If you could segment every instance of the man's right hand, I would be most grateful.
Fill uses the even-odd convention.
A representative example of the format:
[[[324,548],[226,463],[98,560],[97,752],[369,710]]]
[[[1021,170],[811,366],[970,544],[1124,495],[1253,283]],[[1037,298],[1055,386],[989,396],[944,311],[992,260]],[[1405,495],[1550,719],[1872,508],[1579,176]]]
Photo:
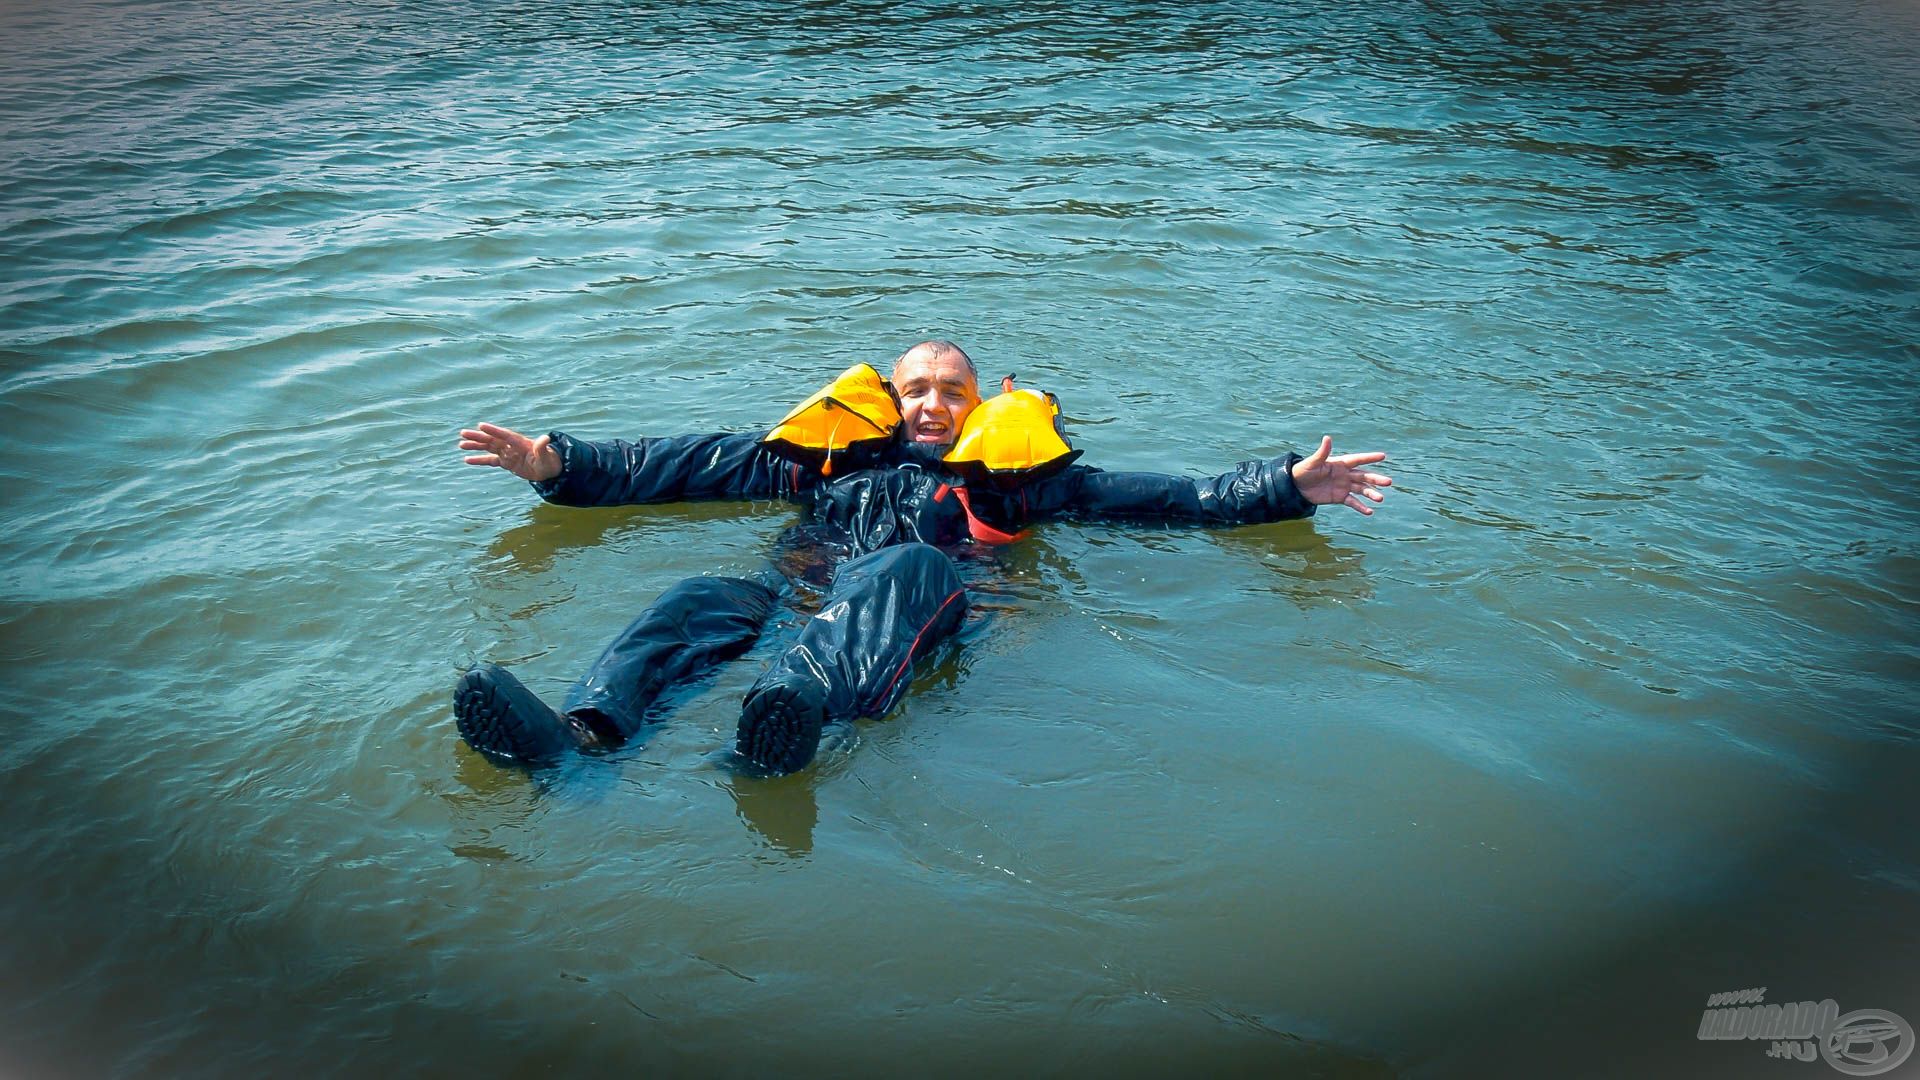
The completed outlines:
[[[464,459],[467,464],[502,468],[521,478],[536,482],[549,480],[559,475],[564,465],[560,454],[550,446],[550,435],[532,439],[512,430],[483,422],[475,429],[462,429],[459,448],[464,451],[481,451]]]

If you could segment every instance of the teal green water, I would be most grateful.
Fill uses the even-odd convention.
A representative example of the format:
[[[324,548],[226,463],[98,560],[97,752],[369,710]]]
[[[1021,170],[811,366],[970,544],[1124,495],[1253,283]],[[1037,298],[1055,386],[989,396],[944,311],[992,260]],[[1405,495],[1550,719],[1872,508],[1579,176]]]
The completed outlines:
[[[960,5],[254,2],[112,2],[0,11],[0,522],[0,776],[0,1072],[39,1075],[692,1072],[1373,1075],[1758,1075],[1765,1045],[1695,1039],[1707,995],[1745,988],[1920,1018],[1920,853],[1912,793],[1920,761],[1920,502],[1913,494],[1920,392],[1920,13],[1903,3]],[[454,432],[478,420],[606,437],[762,426],[836,370],[951,336],[986,368],[1059,393],[1089,464],[1203,473],[1313,443],[1389,451],[1397,488],[1383,512],[1218,532],[1049,524],[1017,549],[958,646],[919,674],[907,702],[795,779],[740,782],[711,767],[765,648],[692,691],[645,746],[533,779],[487,765],[454,735],[448,691],[465,665],[500,660],[554,698],[630,617],[677,579],[750,566],[795,514],[768,503],[568,511],[458,457]]]

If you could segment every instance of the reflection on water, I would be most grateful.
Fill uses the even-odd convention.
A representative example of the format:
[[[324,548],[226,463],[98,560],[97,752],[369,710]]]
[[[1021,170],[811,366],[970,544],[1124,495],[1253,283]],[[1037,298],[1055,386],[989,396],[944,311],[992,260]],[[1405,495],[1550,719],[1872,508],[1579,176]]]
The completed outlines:
[[[628,539],[644,533],[679,535],[698,523],[768,516],[756,512],[761,506],[741,503],[691,503],[663,506],[607,508],[586,511],[539,502],[526,510],[524,523],[502,531],[485,549],[491,563],[508,559],[518,573],[538,575],[552,571],[555,556],[576,549],[613,544],[624,548]]]
[[[1336,543],[1325,533],[1276,526],[1260,526],[1233,530],[1220,534],[1217,541],[1222,547],[1254,559],[1277,574],[1268,587],[1298,605],[1313,606],[1329,602],[1354,603],[1373,598],[1374,590],[1364,567],[1365,551]],[[1395,494],[1406,495],[1402,487]]]
[[[782,857],[790,858],[804,857],[812,852],[819,811],[815,789],[819,781],[819,773],[815,771],[770,780],[729,776],[725,783],[741,822]]]

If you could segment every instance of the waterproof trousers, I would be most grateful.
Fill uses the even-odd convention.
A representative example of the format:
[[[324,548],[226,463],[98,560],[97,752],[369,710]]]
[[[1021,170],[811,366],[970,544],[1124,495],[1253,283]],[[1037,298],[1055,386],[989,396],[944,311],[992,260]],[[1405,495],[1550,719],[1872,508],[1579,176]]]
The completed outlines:
[[[776,656],[749,693],[742,723],[744,733],[756,700],[776,691],[818,704],[826,721],[883,715],[904,693],[911,664],[958,628],[969,603],[950,557],[929,544],[911,543],[885,548],[840,565],[822,606],[788,647]],[[749,649],[777,605],[778,591],[763,580],[717,577],[689,579],[668,590],[611,643],[567,697],[563,710],[614,741],[629,739],[652,719],[647,712],[663,691]]]

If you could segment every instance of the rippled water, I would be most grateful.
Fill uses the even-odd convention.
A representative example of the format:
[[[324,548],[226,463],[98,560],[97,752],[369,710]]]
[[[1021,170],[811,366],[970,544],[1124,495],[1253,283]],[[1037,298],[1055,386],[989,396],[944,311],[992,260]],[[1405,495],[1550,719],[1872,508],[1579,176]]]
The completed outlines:
[[[1083,5],[344,3],[127,2],[0,11],[0,476],[0,656],[6,661],[0,1069],[43,1074],[893,1070],[1380,1075],[1757,1075],[1764,1046],[1695,1040],[1706,995],[1746,987],[1920,1018],[1920,851],[1914,827],[1920,580],[1913,416],[1920,411],[1920,13],[1906,3]],[[801,777],[756,785],[711,768],[765,647],[692,692],[646,745],[533,780],[482,762],[454,736],[448,690],[461,667],[493,658],[555,697],[632,614],[680,577],[749,566],[793,515],[762,503],[578,511],[539,505],[523,485],[459,464],[452,433],[479,419],[597,437],[760,426],[837,369],[937,334],[1061,397],[1090,464],[1198,472],[1312,443],[1390,450],[1398,487],[1385,512],[1212,533],[1052,524],[1012,553],[959,646],[921,674],[906,703]]]

